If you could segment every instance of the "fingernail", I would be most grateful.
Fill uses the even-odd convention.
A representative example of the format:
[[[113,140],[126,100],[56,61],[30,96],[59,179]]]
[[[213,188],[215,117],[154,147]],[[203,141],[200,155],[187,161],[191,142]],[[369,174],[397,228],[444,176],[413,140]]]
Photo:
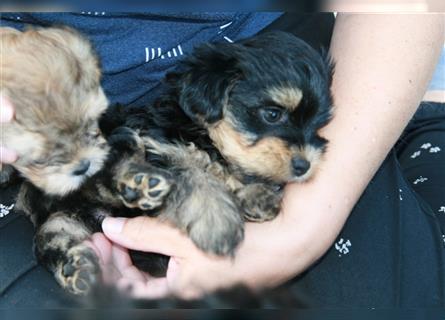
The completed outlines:
[[[12,107],[8,101],[1,96],[0,97],[0,122],[7,122],[11,121],[14,115],[14,112]]]
[[[105,234],[110,233],[114,234],[118,234],[122,232],[124,224],[127,219],[125,218],[115,218],[107,217],[103,220],[102,225],[102,229]]]
[[[0,163],[12,163],[16,161],[17,159],[17,155],[14,151],[0,147]]]

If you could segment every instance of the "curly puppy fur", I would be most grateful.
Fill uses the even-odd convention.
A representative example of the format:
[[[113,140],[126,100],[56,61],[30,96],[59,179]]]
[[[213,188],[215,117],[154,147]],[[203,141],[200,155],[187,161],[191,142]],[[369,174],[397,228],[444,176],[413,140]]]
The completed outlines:
[[[202,46],[180,64],[177,71],[167,76],[169,87],[165,95],[153,105],[133,109],[115,106],[102,123],[103,129],[124,125],[137,131],[145,143],[149,163],[174,173],[175,190],[164,198],[166,209],[160,216],[167,217],[179,227],[187,232],[200,248],[218,254],[232,254],[242,237],[244,224],[239,223],[239,212],[246,220],[263,221],[272,219],[278,214],[282,198],[282,187],[287,182],[305,182],[314,175],[321,161],[327,142],[317,132],[330,121],[332,100],[330,90],[333,67],[328,57],[323,57],[302,41],[288,34],[277,32],[254,37],[236,44],[219,43]],[[126,184],[135,201],[140,201],[138,189]],[[212,194],[212,201],[207,201],[208,194]],[[232,239],[231,244],[225,239]]]
[[[169,87],[165,95],[153,105],[142,108],[126,108],[119,106],[109,109],[99,124],[111,147],[110,154],[103,170],[87,181],[79,190],[61,198],[53,196],[43,188],[43,192],[30,184],[24,184],[16,206],[31,215],[38,228],[36,239],[36,251],[40,259],[55,275],[60,284],[73,293],[80,294],[87,293],[100,275],[96,255],[81,243],[92,233],[100,230],[100,221],[106,215],[132,216],[146,214],[169,220],[189,235],[200,249],[221,255],[231,255],[243,237],[243,220],[263,221],[274,218],[279,210],[282,194],[282,187],[285,183],[310,179],[318,166],[327,142],[316,132],[330,120],[331,98],[329,89],[332,69],[331,64],[303,42],[288,34],[274,33],[254,37],[235,44],[221,43],[201,46],[180,64],[178,71],[168,76]],[[154,274],[165,274],[167,257],[134,252],[133,257],[136,264]]]
[[[203,45],[181,64],[180,71],[169,75],[170,85],[174,88],[170,93],[170,102],[176,103],[189,118],[199,127],[205,129],[213,145],[225,160],[233,172],[242,179],[248,174],[278,184],[295,181],[300,182],[310,179],[318,167],[327,141],[318,135],[318,130],[327,124],[331,116],[332,99],[330,93],[332,67],[329,59],[324,59],[307,44],[291,35],[280,32],[274,32],[251,38],[235,44],[221,43]],[[172,129],[175,119],[165,117],[166,123]]]
[[[318,134],[319,129],[326,125],[331,118],[332,100],[330,89],[333,67],[329,57],[323,57],[302,41],[287,33],[275,32],[256,36],[234,44],[220,43],[203,45],[179,64],[178,70],[166,76],[169,86],[165,95],[154,104],[142,110],[123,109],[125,125],[139,131],[141,136],[153,137],[157,141],[193,142],[195,147],[206,152],[210,161],[204,168],[209,175],[219,180],[226,187],[220,205],[217,198],[211,200],[221,209],[223,203],[229,201],[235,206],[241,207],[244,218],[251,221],[263,221],[272,219],[279,213],[283,185],[290,182],[303,182],[312,178],[316,172],[326,148],[327,141]],[[182,165],[172,160],[180,151],[169,151],[164,145],[154,146],[152,141],[144,138],[148,149],[166,159],[171,169]],[[199,210],[199,221],[217,221],[216,216],[233,214],[220,210],[214,211]],[[207,231],[206,239],[219,227],[209,224],[202,229]],[[199,195],[201,206],[207,206],[205,193]],[[188,230],[193,225],[185,224]]]
[[[10,28],[0,28],[1,51],[0,56],[0,67],[2,74],[0,92],[14,102],[15,118],[11,123],[2,124],[2,145],[16,150],[20,158],[12,165],[20,174],[47,193],[54,195],[63,195],[78,188],[87,178],[100,170],[106,157],[108,149],[105,141],[98,129],[98,119],[109,104],[100,85],[100,71],[97,59],[88,41],[71,29],[63,28],[30,29],[23,32]],[[12,172],[11,167],[2,167],[0,182],[7,183]]]

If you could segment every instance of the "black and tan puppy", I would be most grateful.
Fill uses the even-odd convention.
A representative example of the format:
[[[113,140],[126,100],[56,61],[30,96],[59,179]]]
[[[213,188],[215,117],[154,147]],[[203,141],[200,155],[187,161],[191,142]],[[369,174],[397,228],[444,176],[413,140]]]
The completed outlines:
[[[222,156],[235,175],[243,180],[248,176],[256,177],[261,181],[267,181],[278,184],[307,181],[316,171],[328,141],[318,135],[318,130],[327,124],[331,116],[332,99],[330,93],[332,67],[330,61],[322,57],[308,45],[290,34],[279,32],[275,32],[254,37],[235,44],[222,43],[204,45],[181,64],[180,73],[170,74],[170,83],[174,88],[171,97],[196,126],[205,129],[214,147]],[[169,128],[174,128],[172,118]]]
[[[200,248],[218,254],[231,254],[242,237],[244,224],[239,220],[239,214],[249,221],[264,221],[272,219],[279,213],[283,185],[290,182],[304,182],[314,175],[321,161],[327,142],[317,132],[330,121],[332,100],[330,92],[332,65],[328,58],[324,58],[304,42],[287,33],[277,32],[261,35],[233,44],[226,43],[208,44],[199,47],[179,65],[177,72],[168,75],[169,91],[153,105],[141,110],[119,109],[115,118],[126,119],[123,124],[138,131],[146,144],[148,161],[174,172],[178,189],[193,190],[181,196],[175,193],[165,199],[167,208],[166,213],[175,224],[188,233]],[[133,202],[138,203],[140,192],[133,182],[121,186],[131,194]],[[181,174],[195,172],[183,179]],[[177,145],[161,141],[177,141]],[[156,155],[155,162],[149,155]]]

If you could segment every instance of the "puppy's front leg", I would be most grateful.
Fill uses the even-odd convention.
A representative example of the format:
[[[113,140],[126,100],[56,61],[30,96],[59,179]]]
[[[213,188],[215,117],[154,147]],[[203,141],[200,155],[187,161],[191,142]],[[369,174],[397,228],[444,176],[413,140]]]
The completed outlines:
[[[196,245],[204,251],[220,255],[233,255],[237,246],[242,240],[244,236],[244,225],[242,217],[242,211],[236,198],[218,175],[223,173],[222,167],[211,160],[207,153],[198,149],[192,144],[185,145],[177,144],[160,143],[149,137],[143,137],[148,152],[159,157],[165,165],[172,173],[175,183],[165,202],[166,207],[161,216],[171,221],[178,227],[187,233]]]
[[[244,225],[242,217],[242,209],[233,194],[225,187],[226,186],[211,175],[196,168],[189,168],[186,170],[182,170],[178,177],[178,187],[172,195],[170,196],[168,206],[165,214],[177,225],[186,232],[197,246],[204,251],[219,255],[233,255],[236,248],[243,239],[244,235]]]
[[[82,243],[91,236],[91,231],[78,219],[66,212],[58,212],[51,215],[46,222],[39,227],[35,238],[36,254],[38,258],[54,275],[56,279],[63,288],[74,294],[87,294],[95,283],[99,280],[100,270],[98,262],[98,258],[92,249]]]
[[[248,184],[237,190],[236,195],[240,201],[241,205],[244,210],[244,218],[249,221],[253,221],[260,222],[274,219],[279,213],[283,196],[283,190],[276,190],[271,186],[260,183],[255,183],[253,184]]]

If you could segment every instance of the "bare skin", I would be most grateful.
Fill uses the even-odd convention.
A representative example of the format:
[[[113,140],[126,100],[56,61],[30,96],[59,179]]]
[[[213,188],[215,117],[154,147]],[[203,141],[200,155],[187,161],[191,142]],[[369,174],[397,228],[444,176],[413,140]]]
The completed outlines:
[[[2,96],[0,96],[0,126],[4,123],[10,122],[14,117],[14,110],[12,106],[9,101]],[[0,169],[1,167],[1,163],[10,163],[14,162],[17,158],[17,157],[16,153],[12,150],[4,148],[1,145],[1,140],[0,143]],[[0,130],[1,138],[2,139],[4,138],[3,137]]]
[[[331,141],[324,165],[313,180],[308,183],[288,185],[281,213],[275,220],[260,224],[248,223],[246,227],[246,237],[233,260],[208,256],[197,249],[186,237],[170,226],[145,217],[130,219],[106,219],[102,225],[108,240],[101,234],[94,235],[92,244],[111,273],[120,286],[133,285],[132,293],[136,296],[155,297],[173,293],[186,297],[195,297],[203,292],[240,283],[256,288],[279,285],[303,271],[326,252],[342,228],[354,205],[394,144],[421,101],[431,77],[444,42],[444,15],[357,15],[338,14],[330,51],[336,63],[333,90],[336,108],[334,120],[323,130],[323,134]],[[134,268],[129,260],[126,248],[162,253],[172,257],[166,278],[156,280]]]

